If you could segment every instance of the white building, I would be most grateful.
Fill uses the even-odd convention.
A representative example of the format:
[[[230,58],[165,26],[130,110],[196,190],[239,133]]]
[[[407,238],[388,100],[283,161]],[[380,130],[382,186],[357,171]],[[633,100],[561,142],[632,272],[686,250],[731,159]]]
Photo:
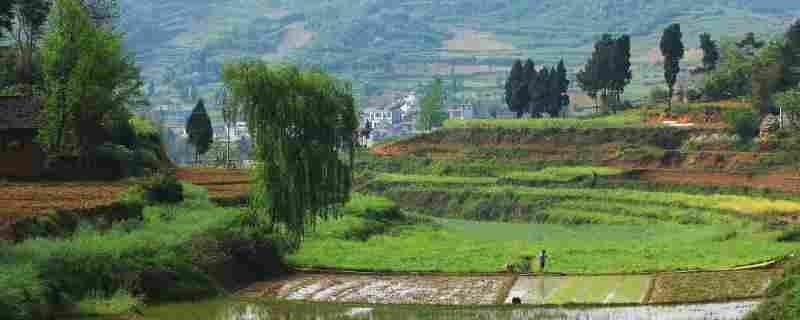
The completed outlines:
[[[461,104],[448,108],[448,114],[450,119],[457,119],[462,120],[475,118],[475,107],[470,104]]]
[[[400,108],[387,108],[370,108],[364,109],[361,113],[361,121],[364,126],[369,122],[370,127],[375,129],[391,127],[400,123],[402,119],[402,114]]]

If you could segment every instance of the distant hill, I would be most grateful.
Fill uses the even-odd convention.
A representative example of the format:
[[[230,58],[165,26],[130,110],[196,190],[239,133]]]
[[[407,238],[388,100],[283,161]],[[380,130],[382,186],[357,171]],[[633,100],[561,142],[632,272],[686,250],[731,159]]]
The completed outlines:
[[[124,16],[123,28],[129,35],[128,46],[136,52],[146,78],[152,81],[154,104],[179,104],[190,96],[212,98],[219,85],[219,68],[225,60],[238,57],[255,57],[318,66],[352,80],[358,95],[378,95],[385,89],[403,90],[412,89],[438,75],[457,80],[468,93],[459,95],[499,103],[503,75],[515,58],[531,57],[539,64],[551,64],[563,57],[571,70],[577,70],[590,54],[592,41],[604,32],[632,34],[637,78],[630,91],[635,95],[644,93],[643,83],[658,81],[659,67],[648,64],[660,32],[668,23],[681,22],[687,46],[696,46],[698,33],[708,32],[715,36],[735,36],[751,31],[763,36],[777,36],[800,12],[800,1],[776,0],[536,0],[183,0],[122,0]]]

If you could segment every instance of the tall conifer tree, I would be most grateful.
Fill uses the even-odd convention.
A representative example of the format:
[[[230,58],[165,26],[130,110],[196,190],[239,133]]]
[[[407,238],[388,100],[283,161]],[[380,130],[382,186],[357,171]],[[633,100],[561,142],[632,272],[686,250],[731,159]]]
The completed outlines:
[[[664,77],[668,87],[668,107],[667,112],[671,112],[671,103],[674,92],[674,87],[677,80],[677,76],[680,71],[680,60],[683,59],[685,50],[682,41],[682,34],[680,24],[672,24],[664,30],[660,43],[661,52],[664,58]]]

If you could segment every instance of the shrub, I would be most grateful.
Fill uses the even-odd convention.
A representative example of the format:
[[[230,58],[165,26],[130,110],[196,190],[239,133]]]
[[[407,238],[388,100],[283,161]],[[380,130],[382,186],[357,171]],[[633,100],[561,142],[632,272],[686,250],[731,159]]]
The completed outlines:
[[[183,186],[174,175],[158,175],[145,179],[140,185],[143,191],[144,199],[149,202],[158,203],[178,203],[184,201],[183,192]]]
[[[665,103],[668,101],[669,97],[669,92],[664,88],[660,86],[656,86],[652,88],[648,94],[648,98],[651,103],[656,104],[661,103]]]
[[[753,109],[729,109],[724,111],[722,115],[725,122],[732,128],[734,133],[738,135],[741,141],[749,141],[758,136],[760,128],[760,117]]]
[[[777,238],[778,241],[785,242],[791,242],[800,241],[800,226],[790,226],[783,230],[782,234]]]
[[[689,138],[684,144],[681,148],[682,152],[698,151],[707,149],[708,146],[729,146],[735,144],[738,140],[736,136],[728,134],[712,133],[714,134],[702,134]]]

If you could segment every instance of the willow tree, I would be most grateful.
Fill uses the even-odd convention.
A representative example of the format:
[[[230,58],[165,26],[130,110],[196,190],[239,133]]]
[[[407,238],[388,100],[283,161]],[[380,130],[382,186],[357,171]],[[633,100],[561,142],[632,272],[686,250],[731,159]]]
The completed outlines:
[[[250,208],[254,222],[266,223],[270,231],[287,234],[298,244],[308,227],[312,227],[318,221],[338,214],[340,205],[348,201],[352,180],[351,170],[353,166],[354,150],[353,135],[358,123],[354,109],[355,102],[349,85],[321,71],[305,71],[289,65],[266,64],[262,62],[246,61],[224,65],[223,76],[227,93],[248,120],[248,129],[254,141],[257,164],[255,169],[256,181],[253,187]]]

